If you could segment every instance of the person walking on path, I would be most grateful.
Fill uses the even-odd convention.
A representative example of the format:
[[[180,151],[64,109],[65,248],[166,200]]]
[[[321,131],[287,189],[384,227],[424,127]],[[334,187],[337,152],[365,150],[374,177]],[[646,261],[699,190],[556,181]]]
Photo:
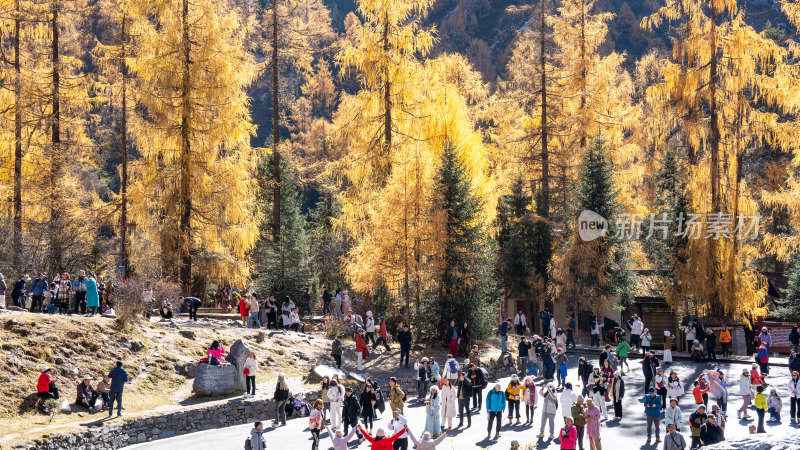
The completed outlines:
[[[324,403],[322,399],[317,399],[314,404],[309,414],[309,427],[312,437],[312,450],[318,450],[319,446],[320,434],[323,428],[325,428],[324,421]],[[329,436],[333,437],[333,435],[329,429],[328,432]]]
[[[355,336],[355,346],[357,361],[357,371],[362,371],[362,363],[366,360],[369,355],[368,347],[364,338],[364,330],[359,328]]]
[[[631,349],[638,348],[644,352],[644,350],[641,345],[641,336],[643,332],[644,328],[643,322],[639,319],[638,315],[633,315],[633,320],[630,325],[630,343]]]
[[[583,357],[579,357],[577,370],[578,376],[582,382],[583,387],[582,390],[582,396],[587,397],[589,393],[590,388],[589,381],[589,377],[593,371],[592,365]]]
[[[590,443],[590,450],[602,450],[601,439],[600,441],[601,422],[600,424],[601,416],[601,410],[595,406],[592,399],[587,399],[586,420],[586,426],[585,433]]]
[[[533,424],[534,412],[537,407],[538,397],[536,385],[532,376],[528,376],[523,379],[523,385],[524,389],[522,402],[525,407],[526,420],[526,424]]]
[[[343,414],[342,412],[343,419],[344,433],[348,433],[349,427],[356,428],[360,426],[359,417],[361,414],[361,406],[359,400],[359,398],[354,395],[352,388],[348,387],[345,390],[345,394],[343,402]],[[361,438],[360,433],[356,432],[360,440]]]
[[[551,383],[549,383],[541,389],[539,393],[541,395],[543,404],[540,431],[537,437],[542,438],[544,437],[544,431],[546,422],[549,422],[549,430],[550,432],[548,440],[552,440],[555,432],[554,427],[554,419],[556,415],[558,407],[558,401],[556,395],[556,391],[555,386]]]
[[[494,439],[498,439],[502,420],[502,415],[506,406],[506,401],[504,393],[501,391],[501,387],[498,382],[487,394],[485,404],[488,415],[487,435],[487,439],[491,438],[492,421],[496,421],[496,429]]]
[[[404,324],[402,330],[398,332],[398,341],[400,345],[400,365],[402,368],[404,358],[405,356],[405,367],[408,368],[409,366],[409,358],[412,340],[412,335],[408,324]]]
[[[390,353],[391,349],[387,342],[387,337],[388,335],[386,323],[384,317],[379,317],[378,334],[378,339],[374,342],[372,347],[373,351],[381,344],[385,347],[386,353]]]
[[[451,431],[451,428],[447,428],[440,436],[434,439],[431,433],[426,431],[425,430],[418,441],[406,424],[405,429],[411,440],[415,445],[416,450],[436,450],[437,445],[441,443]]]
[[[625,393],[625,384],[623,379],[621,373],[616,373],[618,374],[614,375],[610,390],[611,394],[611,399],[613,404],[614,410],[614,414],[615,418],[622,419],[623,415],[622,403]]]
[[[571,343],[573,349],[576,348],[574,337],[574,333],[577,329],[577,322],[575,318],[574,314],[569,314],[567,319],[567,323],[566,328],[567,338],[565,347],[568,348]]]
[[[563,449],[573,450],[576,448],[577,436],[577,429],[574,425],[574,421],[571,417],[567,417],[565,421],[565,426],[559,431],[560,449],[565,450]]]
[[[623,365],[626,367],[628,372],[630,372],[630,367],[628,363],[628,358],[631,348],[627,342],[623,340],[617,345],[615,352],[619,360],[619,370],[621,374],[623,371]]]
[[[691,431],[691,448],[693,449],[697,448],[701,446],[700,437],[700,428],[705,422],[707,418],[706,410],[704,405],[701,404],[697,406],[696,411],[691,414],[689,418],[689,422]]]
[[[459,421],[458,428],[462,427],[465,415],[467,419],[467,428],[471,427],[470,400],[473,394],[473,387],[469,378],[463,372],[459,374],[459,379],[456,390],[456,397],[458,404],[458,409]]]
[[[566,419],[572,417],[571,407],[575,403],[577,399],[577,395],[572,391],[572,383],[566,383],[562,392],[559,398],[563,417],[566,424]]]
[[[441,390],[441,412],[440,410],[442,427],[445,428],[452,428],[452,423],[453,419],[456,415],[457,407],[457,391],[456,386],[459,381],[453,382],[448,378],[444,378]]]
[[[555,364],[558,370],[557,375],[558,387],[563,388],[566,381],[567,375],[567,357],[563,349],[563,348],[558,347],[555,359]]]
[[[671,398],[669,402],[669,406],[667,406],[664,412],[665,420],[665,425],[669,426],[672,423],[679,432],[681,427],[682,421],[682,412],[678,404],[678,400],[675,398]]]
[[[331,349],[331,355],[335,362],[337,368],[341,368],[342,360],[342,345],[341,341],[342,337],[337,335],[332,342]]]
[[[579,450],[583,450],[583,441],[586,422],[586,411],[584,405],[584,396],[578,396],[576,402],[571,407],[571,413],[577,433],[577,441]]]
[[[390,390],[389,394],[390,398],[390,407],[392,411],[399,411],[400,414],[402,414],[404,407],[404,402],[405,394],[403,390],[399,386],[395,377],[391,377],[389,380]]]
[[[650,387],[657,372],[657,370],[660,364],[656,357],[651,352],[645,354],[645,358],[641,361],[643,373],[645,378],[645,385],[644,389],[646,394],[648,392]]]
[[[448,354],[446,360],[444,364],[444,370],[442,374],[442,378],[448,379],[454,384],[458,381],[459,373],[459,366],[453,354]]]
[[[660,429],[661,407],[662,404],[660,396],[657,395],[655,388],[651,387],[648,393],[644,398],[644,402],[647,425],[647,444],[650,444],[652,434],[650,429],[655,428],[656,445],[661,442],[660,435]]]
[[[748,420],[750,417],[747,412],[750,405],[751,405],[752,389],[750,379],[750,375],[747,369],[744,369],[739,379],[739,390],[742,397],[742,406],[737,411],[737,418]]]
[[[683,436],[679,433],[674,424],[667,424],[667,434],[664,441],[663,450],[686,450],[686,442]]]
[[[111,417],[113,411],[114,403],[117,402],[117,417],[121,417],[121,412],[123,408],[122,401],[123,392],[125,383],[127,383],[129,378],[122,361],[116,361],[116,367],[111,370],[108,375],[111,380],[110,391],[109,395],[110,399],[109,406],[109,417]]]
[[[273,396],[273,400],[275,403],[275,408],[276,416],[273,422],[273,425],[278,426],[286,426],[286,404],[290,396],[289,388],[283,373],[279,373],[276,382],[275,390]],[[341,414],[341,399],[340,401],[339,414]],[[334,425],[334,430],[338,425],[338,420],[336,425]],[[333,417],[332,419],[332,425],[333,423]]]
[[[451,320],[446,330],[446,337],[449,344],[449,351],[450,355],[457,355],[458,351],[458,343],[459,335],[455,320]]]
[[[792,371],[792,375],[788,384],[790,405],[790,424],[796,424],[800,418],[800,373],[796,371]]]

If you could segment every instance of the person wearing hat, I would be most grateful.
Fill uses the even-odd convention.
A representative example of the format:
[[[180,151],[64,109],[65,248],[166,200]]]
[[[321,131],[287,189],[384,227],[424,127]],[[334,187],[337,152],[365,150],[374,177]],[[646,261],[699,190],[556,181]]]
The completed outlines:
[[[352,438],[358,431],[359,427],[355,425],[345,437],[345,435],[342,430],[336,430],[334,433],[329,427],[325,426],[331,439],[334,450],[348,450],[348,443]],[[316,450],[317,449],[312,447],[312,450]]]
[[[426,418],[424,430],[430,433],[435,437],[439,436],[441,432],[441,418],[440,414],[441,406],[441,396],[440,398],[438,387],[434,385],[429,388],[430,395],[426,398],[425,403]]]
[[[790,381],[788,382],[790,407],[790,424],[796,424],[800,418],[800,372],[796,371],[792,371]]]
[[[506,406],[506,399],[499,383],[497,383],[487,394],[485,403],[488,414],[487,439],[491,437],[492,422],[496,420],[496,430],[494,439],[498,439],[502,420],[502,415]]]
[[[660,437],[660,427],[661,405],[662,405],[661,398],[656,392],[655,387],[650,387],[648,393],[644,398],[644,403],[647,425],[647,443],[649,446],[652,434],[652,428],[655,428],[656,443],[661,442]]]
[[[54,380],[50,375],[51,369],[50,367],[44,367],[41,372],[37,382],[37,397],[44,399],[59,399],[59,393]]]
[[[344,433],[348,433],[349,426],[355,428],[359,426],[359,417],[361,414],[361,406],[358,398],[353,393],[352,388],[348,387],[345,390],[345,394],[343,404],[343,414]],[[361,435],[357,431],[358,438],[361,439]]]
[[[365,359],[369,356],[369,352],[368,347],[364,338],[364,329],[359,328],[355,336],[355,348],[357,360],[357,370],[360,371],[362,370],[362,364]]]
[[[577,436],[577,430],[575,426],[572,417],[567,417],[565,420],[565,425],[559,430],[560,449],[565,450],[573,450],[576,448]]]
[[[682,450],[686,449],[686,442],[684,438],[678,431],[674,423],[667,424],[667,434],[664,443],[663,450]]]
[[[88,374],[84,376],[82,381],[77,388],[77,395],[75,403],[88,409],[92,412],[94,412],[94,406],[95,402],[100,395],[91,385],[92,377]]]
[[[698,339],[694,339],[690,349],[690,356],[692,360],[696,362],[700,362],[702,358],[703,350],[703,346]]]
[[[586,423],[586,409],[584,406],[584,396],[579,395],[574,403],[571,407],[571,415],[573,419],[573,422],[577,430],[577,443],[580,450],[584,450],[583,442]]]
[[[432,374],[429,365],[429,359],[424,356],[421,360],[417,360],[414,365],[414,369],[417,373],[416,378],[418,382],[418,402],[423,402],[428,391],[431,377]]]
[[[518,450],[520,449],[520,445],[518,441],[516,440],[512,440],[510,445],[510,450]]]
[[[523,387],[521,384],[517,375],[512,375],[511,379],[505,392],[509,411],[508,415],[509,425],[511,425],[513,420],[514,412],[516,412],[516,424],[518,425],[521,423],[520,408]]]
[[[750,374],[747,369],[743,369],[739,379],[739,390],[742,397],[742,406],[737,411],[737,418],[748,420],[750,417],[747,413],[748,409],[751,404],[752,392],[752,386],[750,380]]]
[[[129,378],[127,373],[123,367],[123,361],[116,361],[116,367],[109,372],[108,376],[112,381],[110,387],[109,418],[112,414],[115,401],[118,407],[117,412],[117,417],[121,416],[121,410],[123,409],[122,402],[122,396],[125,383],[127,383]]]
[[[384,428],[378,428],[374,437],[362,430],[364,437],[372,444],[371,449],[374,450],[393,450],[393,444],[398,440],[401,435],[406,435],[406,430],[402,429],[394,434],[393,436],[387,438]],[[406,440],[406,447],[407,445],[407,438]]]
[[[47,280],[47,275],[45,272],[41,272],[38,279],[34,280],[30,288],[32,302],[31,303],[30,312],[42,312],[43,300],[45,292],[49,289],[49,284]]]
[[[698,404],[695,412],[690,415],[689,420],[691,432],[691,448],[697,448],[701,446],[700,437],[700,429],[707,419],[706,409],[703,404]]]

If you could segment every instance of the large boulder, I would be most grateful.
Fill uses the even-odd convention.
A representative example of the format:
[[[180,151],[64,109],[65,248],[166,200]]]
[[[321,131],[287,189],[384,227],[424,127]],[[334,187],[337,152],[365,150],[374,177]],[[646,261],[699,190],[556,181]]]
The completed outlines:
[[[246,385],[246,378],[243,372],[245,363],[250,353],[249,347],[243,340],[239,339],[232,345],[226,358],[232,365],[236,367],[236,372],[234,376],[236,389],[237,392],[245,392],[247,388]]]
[[[236,380],[235,378],[237,370],[236,366],[232,365],[213,365],[202,363],[199,367],[193,383],[193,392],[201,396],[207,396],[228,395],[236,392]]]

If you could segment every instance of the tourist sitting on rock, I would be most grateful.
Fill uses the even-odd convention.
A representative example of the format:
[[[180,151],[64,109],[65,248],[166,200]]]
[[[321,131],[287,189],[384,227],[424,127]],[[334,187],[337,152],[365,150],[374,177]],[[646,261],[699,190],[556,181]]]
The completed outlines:
[[[173,313],[171,305],[167,300],[163,300],[161,306],[159,310],[159,314],[163,320],[171,320],[173,317]]]
[[[101,381],[97,383],[95,390],[102,396],[104,404],[107,407],[110,403],[110,379],[108,375],[104,375]]]
[[[291,321],[290,328],[291,330],[296,331],[305,332],[304,328],[304,324],[300,321],[299,312],[299,308],[296,307],[291,311],[290,316]]]
[[[54,379],[50,377],[51,368],[45,366],[42,370],[37,383],[37,394],[39,398],[45,399],[59,399],[59,393]]]
[[[226,364],[222,358],[222,356],[225,352],[224,347],[220,344],[218,340],[214,340],[211,345],[207,351],[207,360],[209,364],[214,365],[219,365]]]
[[[91,381],[93,378],[87,374],[77,388],[77,393],[76,404],[85,407],[92,413],[100,410],[102,406],[95,408],[95,403],[100,395],[91,385]]]

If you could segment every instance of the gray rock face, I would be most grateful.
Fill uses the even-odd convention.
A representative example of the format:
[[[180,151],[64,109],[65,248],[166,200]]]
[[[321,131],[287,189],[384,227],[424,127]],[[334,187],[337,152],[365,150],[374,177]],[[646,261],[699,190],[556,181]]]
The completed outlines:
[[[233,394],[237,389],[235,380],[237,369],[235,365],[224,365],[216,366],[204,363],[200,365],[193,383],[193,392],[201,396],[207,396],[226,395]]]
[[[180,335],[188,339],[195,339],[195,332],[190,330],[180,330]]]
[[[228,361],[236,368],[235,379],[236,392],[246,392],[246,379],[243,373],[245,363],[250,353],[249,347],[243,340],[239,339],[232,345],[226,359]]]

